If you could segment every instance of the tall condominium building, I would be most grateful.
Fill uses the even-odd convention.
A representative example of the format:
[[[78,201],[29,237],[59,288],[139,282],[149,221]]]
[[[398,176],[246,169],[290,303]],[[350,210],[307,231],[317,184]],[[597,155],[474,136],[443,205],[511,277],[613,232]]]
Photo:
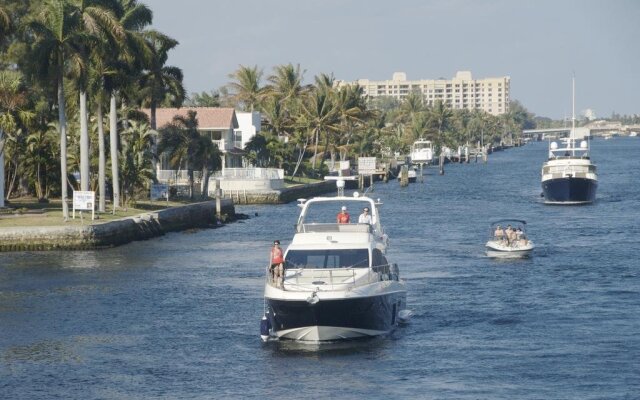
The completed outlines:
[[[436,100],[441,100],[449,107],[453,109],[480,109],[494,115],[499,115],[505,113],[509,110],[510,94],[510,76],[480,79],[473,79],[470,71],[460,71],[450,80],[441,79],[433,80],[418,80],[408,81],[404,72],[395,72],[391,80],[381,81],[373,81],[366,79],[361,79],[351,82],[337,80],[336,85],[338,86],[358,84],[363,87],[364,93],[370,97],[389,96],[398,99],[402,99],[412,91],[416,91],[422,94],[427,104],[433,105]]]

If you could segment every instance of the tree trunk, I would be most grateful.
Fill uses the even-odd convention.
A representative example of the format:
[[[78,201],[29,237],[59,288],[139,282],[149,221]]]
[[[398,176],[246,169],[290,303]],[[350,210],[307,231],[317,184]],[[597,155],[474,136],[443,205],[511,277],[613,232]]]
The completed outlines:
[[[3,131],[4,130],[0,129],[0,208],[5,207],[5,193],[4,188],[5,184],[4,173],[5,175],[4,160],[4,148]]]
[[[67,148],[66,125],[64,89],[64,85],[62,72],[59,72],[58,81],[58,96],[59,114],[60,136],[60,146],[61,186],[61,192],[63,213],[63,217],[66,221],[69,216],[67,200]],[[60,60],[60,65],[62,65],[62,60]]]
[[[203,199],[207,198],[208,194],[209,176],[209,171],[207,167],[208,166],[204,166],[202,172],[201,192],[201,195]]]
[[[160,168],[159,156],[157,153],[157,149],[158,145],[156,136],[152,136],[152,154],[154,161],[154,177],[155,177],[154,181],[156,181]],[[157,126],[156,117],[156,105],[154,100],[152,98],[150,106],[150,125],[152,130],[156,131],[157,129],[156,124]]]
[[[315,136],[315,147],[313,160],[312,167],[312,168],[315,172],[317,154],[318,152],[318,148],[317,150],[319,139],[319,131],[320,130],[316,129]]]
[[[190,200],[193,200],[194,194],[194,176],[193,169],[189,167],[187,167],[188,176],[189,186],[189,196]]]
[[[99,165],[98,194],[99,198],[98,211],[104,213],[106,209],[106,204],[105,194],[106,190],[105,175],[106,163],[105,152],[104,129],[103,120],[102,103],[101,99],[98,99],[97,104],[97,116],[99,151]]]
[[[120,196],[119,175],[118,152],[118,143],[117,120],[116,100],[115,93],[112,92],[110,98],[110,150],[112,170],[112,180],[113,202],[113,211],[120,207]]]
[[[81,188],[82,191],[89,191],[89,139],[87,122],[88,118],[87,111],[87,99],[86,93],[83,89],[80,93],[80,166]]]

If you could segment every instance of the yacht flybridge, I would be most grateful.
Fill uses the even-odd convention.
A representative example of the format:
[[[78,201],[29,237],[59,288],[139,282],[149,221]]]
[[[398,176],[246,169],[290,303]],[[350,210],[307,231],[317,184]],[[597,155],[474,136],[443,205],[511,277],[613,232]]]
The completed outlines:
[[[274,338],[314,342],[331,341],[388,334],[407,315],[405,282],[400,279],[397,265],[389,262],[386,257],[388,239],[380,222],[380,203],[355,193],[353,197],[319,197],[308,200],[300,199],[298,205],[302,208],[293,238],[285,253],[285,265],[284,276],[281,281],[275,281],[268,275],[265,287],[265,300],[266,312],[261,331],[263,339]],[[352,217],[349,223],[336,223],[336,213],[345,207]],[[370,222],[358,223],[358,216],[366,207],[371,217]]]
[[[550,142],[548,159],[543,165],[541,173],[541,179],[542,193],[545,203],[552,204],[585,204],[594,202],[598,183],[596,172],[596,167],[591,161],[588,140],[581,140],[580,145],[576,146],[575,110],[572,120],[572,128],[569,136],[565,141],[565,145],[560,148],[556,142]],[[573,108],[575,109],[575,79],[573,85]]]

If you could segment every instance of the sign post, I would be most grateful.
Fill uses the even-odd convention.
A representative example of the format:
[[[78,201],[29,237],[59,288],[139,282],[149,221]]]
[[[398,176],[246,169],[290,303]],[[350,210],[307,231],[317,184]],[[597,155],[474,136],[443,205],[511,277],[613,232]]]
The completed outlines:
[[[75,211],[92,211],[92,220],[96,219],[95,218],[95,191],[73,191],[73,207],[72,218],[75,219]]]

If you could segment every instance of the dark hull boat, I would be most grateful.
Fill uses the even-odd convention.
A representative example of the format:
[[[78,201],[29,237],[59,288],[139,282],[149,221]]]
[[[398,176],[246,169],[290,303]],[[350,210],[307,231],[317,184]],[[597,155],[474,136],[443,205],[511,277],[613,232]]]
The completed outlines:
[[[598,182],[596,167],[591,160],[588,136],[589,136],[588,128],[575,128],[575,112],[573,112],[572,127],[568,138],[564,139],[566,145],[560,148],[556,142],[549,143],[549,151],[548,160],[543,164],[541,181],[542,193],[545,203],[550,204],[568,205],[577,204],[587,204],[595,201]],[[573,103],[575,108],[575,80],[573,86]],[[580,146],[575,144],[580,139]]]
[[[285,265],[283,277],[275,279],[268,277],[265,287],[265,316],[261,324],[261,335],[264,341],[272,338],[311,342],[325,342],[376,336],[388,334],[411,314],[406,308],[406,285],[400,278],[398,266],[388,262],[385,255],[388,240],[380,223],[379,204],[370,198],[362,196],[347,197],[339,196],[334,198],[319,197],[307,201],[301,200],[302,211],[297,224],[296,232],[284,255]],[[335,211],[344,206],[351,210],[371,209],[370,223],[335,223]]]
[[[399,312],[406,307],[406,295],[403,291],[379,295],[350,298],[322,298],[318,297],[318,301],[267,299],[271,325],[281,338],[305,341],[339,340],[381,335],[389,333],[397,326],[399,319]]]
[[[542,189],[545,202],[551,204],[586,204],[594,202],[596,197],[596,192],[598,184],[597,180],[586,178],[567,177],[563,178],[550,179],[542,182]]]

